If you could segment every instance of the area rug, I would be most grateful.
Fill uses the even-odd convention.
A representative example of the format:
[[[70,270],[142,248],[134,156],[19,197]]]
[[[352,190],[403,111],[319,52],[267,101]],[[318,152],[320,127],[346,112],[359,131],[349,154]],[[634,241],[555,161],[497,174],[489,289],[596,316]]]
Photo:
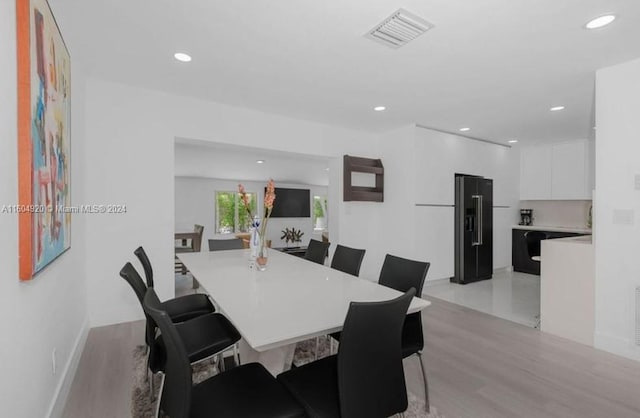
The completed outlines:
[[[133,370],[134,374],[131,410],[132,418],[154,418],[158,393],[162,379],[159,374],[154,377],[154,385],[155,393],[151,396],[148,382],[146,376],[146,346],[139,346],[134,349],[133,355],[134,365]],[[432,405],[430,414],[425,413],[424,400],[410,392],[408,393],[409,405],[404,414],[404,418],[443,418]],[[300,366],[315,359],[315,339],[298,343],[294,356],[294,364]],[[193,366],[193,380],[194,384],[204,381],[218,372],[215,359],[209,359]],[[319,357],[323,357],[329,354],[329,339],[321,338]]]

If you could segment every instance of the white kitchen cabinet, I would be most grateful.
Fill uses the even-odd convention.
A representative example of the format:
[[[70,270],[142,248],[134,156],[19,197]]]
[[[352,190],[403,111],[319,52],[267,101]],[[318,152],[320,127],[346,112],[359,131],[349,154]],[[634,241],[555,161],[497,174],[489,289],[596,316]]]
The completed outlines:
[[[522,149],[521,156],[520,200],[551,200],[551,189],[552,157],[551,152],[552,150],[550,146],[536,146]]]
[[[521,200],[590,200],[592,185],[592,166],[589,160],[593,157],[590,151],[589,142],[585,140],[579,140],[524,148],[521,152],[521,171],[520,194]]]
[[[587,170],[586,172],[587,162],[586,144],[584,140],[575,142],[568,142],[553,145],[552,152],[551,198],[555,200],[579,200],[591,198],[586,196]]]

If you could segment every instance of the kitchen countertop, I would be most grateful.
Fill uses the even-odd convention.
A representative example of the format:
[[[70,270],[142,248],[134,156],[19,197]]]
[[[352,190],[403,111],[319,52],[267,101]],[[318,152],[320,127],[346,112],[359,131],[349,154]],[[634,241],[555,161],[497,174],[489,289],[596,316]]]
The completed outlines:
[[[547,231],[556,232],[565,232],[587,234],[592,234],[592,229],[588,228],[580,227],[551,226],[547,225],[531,225],[527,226],[523,225],[512,225],[512,229],[531,230]]]
[[[560,243],[575,244],[592,245],[593,240],[591,235],[585,235],[581,236],[578,236],[562,238],[556,238],[548,241],[555,243],[559,242]]]

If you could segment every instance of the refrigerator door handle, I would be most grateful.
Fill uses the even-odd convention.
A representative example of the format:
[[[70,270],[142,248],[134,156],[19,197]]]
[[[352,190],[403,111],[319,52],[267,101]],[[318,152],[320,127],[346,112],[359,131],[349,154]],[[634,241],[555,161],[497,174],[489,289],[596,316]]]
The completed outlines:
[[[480,233],[481,229],[481,195],[472,195],[474,210],[475,225],[474,226],[474,235],[472,238],[471,246],[476,246],[481,245],[481,237]]]
[[[479,194],[479,198],[478,207],[479,208],[478,215],[478,245],[483,245],[483,196]]]

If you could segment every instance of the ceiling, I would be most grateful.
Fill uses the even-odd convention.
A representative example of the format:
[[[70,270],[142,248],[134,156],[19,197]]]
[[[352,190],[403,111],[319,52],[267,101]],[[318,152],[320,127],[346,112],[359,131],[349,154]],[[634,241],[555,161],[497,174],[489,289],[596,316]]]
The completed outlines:
[[[594,70],[640,57],[640,0],[402,0],[289,0],[267,1],[243,0],[109,0],[50,0],[72,52],[92,76],[320,122],[379,132],[412,122],[452,133],[463,127],[471,127],[467,135],[499,142],[517,138],[522,142],[553,141],[591,137],[594,124]],[[391,49],[365,38],[364,34],[401,6],[434,24],[435,28],[400,49]],[[591,31],[582,28],[587,21],[610,11],[619,16],[611,26]],[[182,50],[194,56],[190,64],[175,61],[172,54]],[[550,106],[566,105],[564,112],[549,112]],[[386,105],[386,112],[373,112],[373,106]]]
[[[258,181],[263,182],[267,179],[272,178],[279,184],[292,184],[328,186],[328,160],[324,158],[299,154],[222,144],[204,141],[177,138],[175,146],[175,176],[212,178],[237,181]],[[264,162],[258,165],[258,159]]]

